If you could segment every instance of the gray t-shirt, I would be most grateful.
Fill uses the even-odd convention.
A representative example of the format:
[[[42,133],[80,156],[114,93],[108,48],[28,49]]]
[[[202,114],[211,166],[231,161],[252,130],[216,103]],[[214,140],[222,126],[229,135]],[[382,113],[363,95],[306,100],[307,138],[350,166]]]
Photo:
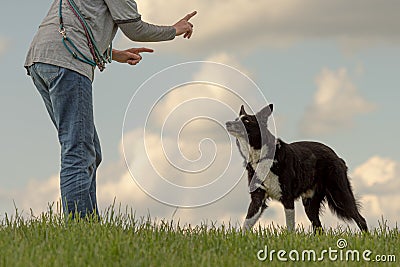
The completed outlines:
[[[137,10],[137,6],[135,0],[74,0],[76,5],[90,27],[99,50],[101,53],[105,52],[114,38],[119,27],[127,37],[133,41],[139,41],[154,42],[170,40],[174,39],[176,31],[174,27],[168,26],[156,26],[142,21],[140,15]],[[40,25],[28,51],[24,66],[28,67],[36,62],[47,63],[70,69],[88,77],[92,81],[94,77],[94,68],[90,65],[74,58],[66,48],[62,42],[62,36],[59,32],[59,0],[55,0],[52,4],[48,13]],[[67,0],[63,0],[62,5],[63,23],[67,35],[78,49],[87,57],[93,59],[89,49],[84,29],[68,5]]]

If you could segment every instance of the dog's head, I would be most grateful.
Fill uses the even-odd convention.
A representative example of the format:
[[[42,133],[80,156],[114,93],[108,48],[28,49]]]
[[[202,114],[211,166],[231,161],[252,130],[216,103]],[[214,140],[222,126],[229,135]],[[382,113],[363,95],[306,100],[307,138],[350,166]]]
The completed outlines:
[[[270,104],[262,109],[257,113],[255,115],[247,114],[245,110],[243,105],[242,105],[239,113],[239,117],[232,121],[226,122],[226,128],[230,134],[238,139],[245,140],[249,143],[250,146],[256,149],[260,149],[265,144],[269,145],[275,142],[275,137],[269,132],[268,127],[268,117],[272,114],[273,108],[273,104]]]

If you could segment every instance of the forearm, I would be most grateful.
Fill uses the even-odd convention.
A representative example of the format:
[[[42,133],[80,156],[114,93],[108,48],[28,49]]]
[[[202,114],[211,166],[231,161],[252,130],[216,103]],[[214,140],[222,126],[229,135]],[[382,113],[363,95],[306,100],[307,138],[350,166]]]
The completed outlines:
[[[118,26],[122,31],[130,40],[140,42],[155,42],[171,40],[175,38],[176,32],[175,28],[172,26],[159,26],[147,23],[140,20],[139,21],[120,24]]]

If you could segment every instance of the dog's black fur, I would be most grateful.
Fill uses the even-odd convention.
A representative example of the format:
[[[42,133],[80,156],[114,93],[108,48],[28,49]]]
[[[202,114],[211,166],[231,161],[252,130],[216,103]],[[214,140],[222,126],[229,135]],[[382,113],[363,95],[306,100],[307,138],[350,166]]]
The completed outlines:
[[[354,220],[362,231],[368,231],[365,219],[360,215],[357,203],[353,194],[351,185],[347,175],[347,167],[344,160],[339,157],[332,149],[322,143],[305,141],[288,144],[277,138],[268,130],[267,121],[273,110],[273,105],[271,104],[255,115],[248,115],[242,106],[238,118],[234,121],[227,122],[226,125],[229,132],[236,137],[239,150],[245,160],[245,166],[248,173],[249,187],[253,179],[258,179],[259,183],[255,182],[256,187],[251,190],[251,202],[249,206],[244,228],[251,228],[267,207],[266,199],[272,198],[281,202],[286,210],[292,210],[294,226],[294,201],[301,197],[307,215],[315,231],[322,231],[322,226],[319,217],[321,208],[326,202],[332,211],[340,218],[346,220]],[[269,159],[271,163],[267,169],[257,170],[259,163]],[[267,148],[265,153],[261,152],[262,147]]]

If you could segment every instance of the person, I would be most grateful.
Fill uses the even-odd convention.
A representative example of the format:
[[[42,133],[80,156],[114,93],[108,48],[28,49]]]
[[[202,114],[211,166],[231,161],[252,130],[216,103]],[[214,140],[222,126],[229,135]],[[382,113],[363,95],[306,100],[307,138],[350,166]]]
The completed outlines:
[[[103,71],[106,63],[112,60],[134,66],[142,60],[141,53],[154,51],[148,48],[132,48],[124,50],[112,49],[111,44],[119,28],[131,41],[148,42],[157,42],[171,40],[180,35],[188,39],[193,35],[193,25],[189,20],[198,13],[195,11],[187,15],[172,26],[153,25],[142,20],[134,0],[55,0],[40,25],[32,41],[26,57],[25,66],[43,100],[51,119],[57,130],[61,151],[60,190],[63,210],[66,215],[72,214],[72,218],[85,216],[98,213],[96,193],[96,171],[102,159],[101,148],[93,117],[92,88],[95,66]]]

